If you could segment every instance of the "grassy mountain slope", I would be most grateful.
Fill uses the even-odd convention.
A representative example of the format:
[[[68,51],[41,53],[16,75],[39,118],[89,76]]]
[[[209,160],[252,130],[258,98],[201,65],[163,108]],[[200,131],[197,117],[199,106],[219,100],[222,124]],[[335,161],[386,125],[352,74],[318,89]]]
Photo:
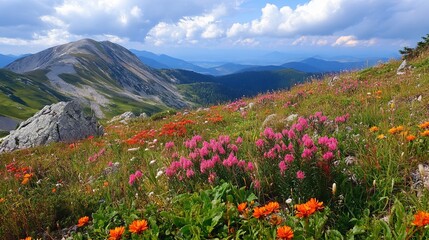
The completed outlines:
[[[115,227],[124,227],[123,238],[198,239],[218,238],[223,239],[255,238],[272,239],[293,232],[296,239],[426,239],[429,234],[427,230],[429,205],[429,52],[409,60],[412,68],[402,75],[395,74],[400,62],[394,61],[357,72],[343,74],[334,82],[329,78],[295,86],[288,91],[275,92],[212,107],[206,110],[185,112],[155,120],[137,120],[128,124],[105,125],[107,135],[67,145],[62,143],[0,155],[0,235],[4,239],[50,236],[56,238],[63,236],[73,239],[106,239]],[[319,204],[314,201],[298,206],[313,197],[324,202]],[[136,219],[145,219],[149,229],[143,230],[144,222],[136,223]]]
[[[26,119],[45,106],[60,101],[67,100],[68,98],[48,86],[41,81],[31,76],[37,75],[37,73],[29,74],[28,76],[17,74],[0,68],[0,103],[1,101],[0,115],[21,119]]]

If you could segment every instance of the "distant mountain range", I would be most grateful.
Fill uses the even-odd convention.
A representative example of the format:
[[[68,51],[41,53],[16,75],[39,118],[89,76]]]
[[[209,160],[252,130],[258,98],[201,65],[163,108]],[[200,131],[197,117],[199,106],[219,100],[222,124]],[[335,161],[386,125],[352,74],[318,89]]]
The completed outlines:
[[[19,58],[19,56],[8,55],[4,55],[0,54],[0,68],[5,67],[5,66]]]
[[[288,88],[294,84],[306,80],[310,75],[301,71],[291,70],[259,71],[258,73],[244,72],[221,76],[215,76],[198,73],[194,71],[175,69],[166,69],[158,70],[143,63],[135,54],[119,45],[107,41],[99,42],[89,39],[85,39],[50,48],[35,54],[23,57],[12,62],[0,71],[0,116],[19,119],[25,119],[45,105],[64,100],[76,99],[87,105],[96,116],[104,118],[119,114],[125,111],[132,111],[138,114],[144,112],[149,114],[171,108],[185,108],[222,102],[235,99],[244,96],[250,96],[263,92]],[[158,56],[145,52],[148,64],[160,63],[164,65],[169,64],[178,68],[193,67],[184,61],[166,56]],[[226,65],[231,69],[240,70],[241,66]]]

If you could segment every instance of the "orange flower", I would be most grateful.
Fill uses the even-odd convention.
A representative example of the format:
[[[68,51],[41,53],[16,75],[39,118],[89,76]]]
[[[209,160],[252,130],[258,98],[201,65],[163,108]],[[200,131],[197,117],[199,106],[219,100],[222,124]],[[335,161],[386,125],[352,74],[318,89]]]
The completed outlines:
[[[21,183],[22,185],[26,185],[30,180],[33,175],[31,174],[27,174],[29,173],[25,174]]]
[[[272,213],[273,212],[278,212],[280,207],[278,202],[270,202],[266,205],[265,206],[266,209],[268,214]]]
[[[265,207],[255,207],[254,210],[253,215],[254,217],[259,219],[260,218],[264,216],[265,216],[267,211]]]
[[[393,134],[397,133],[397,131],[395,127],[391,128],[387,131],[391,134]]]
[[[419,135],[423,136],[429,136],[429,130],[426,130]]]
[[[0,203],[2,203],[6,201],[5,198],[0,198]]]
[[[318,202],[315,198],[311,198],[306,204],[313,208],[317,211],[318,210],[322,210],[324,209],[323,204],[323,202]]]
[[[318,202],[315,198],[311,198],[309,201],[303,204],[299,204],[295,206],[295,207],[297,211],[296,216],[302,218],[307,217],[311,215],[316,211],[321,210],[323,210],[323,202]]]
[[[384,139],[385,137],[385,135],[383,134],[381,134],[377,136],[377,139]]]
[[[299,204],[295,205],[296,211],[296,217],[302,218],[307,217],[311,215],[315,212],[315,209],[310,206],[306,203],[302,204]]]
[[[143,233],[144,231],[148,229],[148,222],[145,220],[134,220],[129,227],[129,231],[132,233],[139,234]]]
[[[406,135],[406,140],[409,141],[414,141],[416,138],[416,136],[412,135],[408,135],[407,137]]]
[[[397,132],[400,132],[404,130],[404,127],[403,126],[399,126],[397,127],[396,128]]]
[[[277,229],[277,237],[281,239],[285,239],[288,240],[293,239],[294,235],[292,228],[288,226],[282,226]]]
[[[32,240],[32,237],[30,236],[27,237],[23,239],[19,239],[22,240]]]
[[[89,221],[89,217],[87,216],[83,216],[85,217],[81,217],[78,221],[77,227],[81,227],[86,225],[86,223],[87,225]]]
[[[111,229],[110,232],[109,236],[109,240],[117,240],[121,239],[121,238],[125,231],[125,227],[121,226],[122,227],[116,227],[115,229]]]
[[[429,128],[429,121],[425,122],[419,125],[419,127],[423,129],[428,128]]]
[[[246,210],[247,206],[247,202],[242,202],[244,203],[240,203],[237,208],[240,213],[242,213]]]
[[[371,132],[375,132],[379,130],[380,129],[376,126],[374,126],[370,128],[369,131]]]
[[[417,227],[422,227],[428,225],[429,225],[429,214],[428,212],[420,211],[415,214],[414,217],[414,222],[413,220],[412,225],[419,226]]]

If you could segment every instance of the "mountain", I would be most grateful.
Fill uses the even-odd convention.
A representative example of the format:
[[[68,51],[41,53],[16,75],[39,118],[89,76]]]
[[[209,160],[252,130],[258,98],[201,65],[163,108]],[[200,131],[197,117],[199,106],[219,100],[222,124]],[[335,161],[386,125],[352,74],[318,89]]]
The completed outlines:
[[[20,57],[17,56],[9,55],[4,55],[0,54],[0,68],[1,68],[7,65]]]
[[[156,69],[148,66],[140,61],[138,57],[128,50],[116,44],[109,42],[99,42],[89,39],[85,39],[50,48],[35,54],[24,57],[13,62],[6,66],[5,71],[13,77],[4,77],[5,81],[11,78],[26,78],[37,83],[42,87],[56,93],[56,97],[45,101],[37,98],[39,105],[33,108],[59,101],[60,96],[69,99],[76,99],[88,106],[97,117],[104,118],[120,114],[126,111],[131,111],[137,114],[144,112],[150,114],[172,108],[176,109],[197,106],[204,106],[234,100],[243,96],[252,96],[264,92],[289,88],[295,83],[304,81],[309,77],[308,73],[292,70],[282,70],[238,73],[221,76],[206,75],[192,71],[179,69]],[[224,71],[243,68],[249,66],[229,64],[224,66]],[[8,116],[24,120],[29,114],[18,114],[12,111]],[[35,89],[32,93],[27,93],[28,96],[44,96],[43,91]],[[17,91],[26,86],[16,86]]]
[[[227,63],[214,67],[210,68],[213,73],[216,73],[212,75],[226,75],[235,73],[239,72],[244,69],[251,68],[254,66],[252,65],[246,65],[231,63]]]
[[[290,62],[280,65],[256,66],[248,68],[241,69],[240,72],[253,71],[253,72],[258,71],[271,71],[285,69],[293,69],[304,72],[311,73],[319,73],[338,72],[348,70],[354,70],[361,69],[368,66],[370,63],[363,61],[349,62],[329,61],[316,58],[308,58],[298,62],[294,61],[295,62]],[[372,65],[375,64],[372,60]]]
[[[180,69],[192,71],[197,72],[203,74],[212,74],[216,75],[216,72],[212,70],[195,65],[184,60],[172,57],[164,54],[158,55],[151,52],[145,51],[133,50],[133,49],[129,51],[131,51],[145,64],[156,69]]]
[[[44,75],[49,81],[50,86],[67,96],[78,99],[87,103],[98,117],[110,116],[128,110],[132,110],[136,112],[156,112],[168,107],[181,108],[189,105],[178,92],[175,85],[168,77],[145,65],[133,54],[128,50],[119,45],[107,41],[99,42],[89,39],[84,39],[78,41],[50,48],[38,53],[20,59],[6,66],[6,69],[17,73],[26,74],[36,71],[45,71]]]

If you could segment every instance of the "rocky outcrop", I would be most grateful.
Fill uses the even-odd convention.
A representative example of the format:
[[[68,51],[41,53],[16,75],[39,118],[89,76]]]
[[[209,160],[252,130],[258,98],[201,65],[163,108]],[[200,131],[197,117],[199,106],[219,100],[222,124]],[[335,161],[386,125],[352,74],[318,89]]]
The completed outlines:
[[[408,68],[408,65],[406,60],[403,60],[403,61],[399,67],[398,67],[397,71],[397,75],[402,75],[406,73],[406,69]]]
[[[104,133],[101,126],[99,126],[94,117],[85,116],[83,109],[77,102],[71,101],[73,102],[60,102],[52,105],[46,106],[32,117],[21,123],[19,127],[15,131],[11,131],[9,135],[0,143],[0,152],[7,152],[19,149],[23,149],[56,142],[71,142],[86,138],[90,136],[98,136]]]
[[[117,121],[121,122],[125,121],[125,122],[131,119],[136,118],[135,114],[133,112],[127,111],[129,112],[125,112],[122,114],[114,117],[107,123],[119,122]]]

